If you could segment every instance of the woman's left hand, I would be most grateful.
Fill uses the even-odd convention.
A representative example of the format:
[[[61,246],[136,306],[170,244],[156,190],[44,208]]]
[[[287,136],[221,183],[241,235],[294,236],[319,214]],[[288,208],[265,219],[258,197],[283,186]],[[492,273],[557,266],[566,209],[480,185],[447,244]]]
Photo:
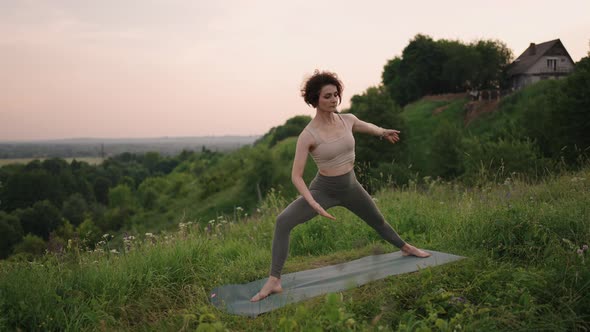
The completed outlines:
[[[397,130],[391,129],[384,129],[383,134],[382,132],[381,138],[384,138],[393,144],[394,144],[400,140],[399,135],[401,132]]]

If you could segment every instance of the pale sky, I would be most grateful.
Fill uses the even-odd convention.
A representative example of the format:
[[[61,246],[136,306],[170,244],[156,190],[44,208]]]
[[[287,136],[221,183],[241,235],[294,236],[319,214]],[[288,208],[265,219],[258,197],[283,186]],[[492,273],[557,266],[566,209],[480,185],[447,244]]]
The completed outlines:
[[[517,57],[533,42],[539,43],[560,38],[575,62],[587,54],[590,40],[590,1],[469,0],[423,1],[343,1],[212,0],[207,1],[153,0],[48,1],[38,0],[0,0],[0,141],[91,137],[102,138],[227,135],[261,135],[295,115],[314,115],[315,111],[307,106],[298,94],[302,80],[316,69],[336,71],[345,84],[342,109],[349,107],[351,97],[379,84],[383,67],[389,59],[398,56],[416,34],[421,33],[437,39],[458,39],[466,43],[479,39],[496,39],[504,41]]]

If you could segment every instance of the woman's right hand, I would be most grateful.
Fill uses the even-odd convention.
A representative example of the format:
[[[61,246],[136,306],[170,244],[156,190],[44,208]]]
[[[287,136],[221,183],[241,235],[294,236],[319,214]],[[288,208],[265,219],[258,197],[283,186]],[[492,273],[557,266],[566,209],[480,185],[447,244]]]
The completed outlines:
[[[311,204],[311,207],[320,215],[327,218],[334,220],[336,220],[336,218],[327,212],[319,203],[315,202]]]

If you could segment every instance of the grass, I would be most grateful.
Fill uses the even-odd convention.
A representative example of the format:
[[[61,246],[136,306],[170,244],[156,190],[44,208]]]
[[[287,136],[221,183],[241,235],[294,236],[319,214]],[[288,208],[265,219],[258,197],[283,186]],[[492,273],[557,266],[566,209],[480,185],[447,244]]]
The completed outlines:
[[[425,174],[432,174],[432,161],[431,152],[433,145],[433,135],[440,126],[441,122],[447,122],[460,128],[463,128],[464,106],[468,99],[459,99],[448,101],[434,101],[423,99],[406,106],[401,114],[406,123],[407,129],[403,136],[408,147],[409,159],[417,169],[424,170]],[[440,107],[446,107],[443,111],[437,114],[433,115],[433,111]]]
[[[463,330],[467,331],[590,330],[590,283],[589,252],[581,248],[590,242],[590,167],[577,173],[564,175],[533,185],[516,178],[507,178],[500,184],[491,183],[478,189],[430,180],[423,186],[412,186],[399,190],[384,190],[376,195],[377,203],[384,215],[404,239],[420,247],[466,256],[462,261],[376,281],[349,291],[323,296],[285,307],[253,319],[229,315],[214,308],[208,302],[209,291],[219,284],[247,282],[268,276],[274,217],[289,203],[275,193],[270,194],[256,216],[221,217],[206,225],[182,223],[177,231],[149,236],[139,235],[120,246],[121,239],[107,237],[100,250],[85,253],[74,238],[64,254],[49,254],[37,262],[0,262],[0,330],[122,330],[129,331],[230,330],[249,331],[272,330],[297,331],[319,330],[398,331]],[[351,260],[371,254],[396,250],[382,240],[365,224],[344,208],[333,208],[336,221],[317,218],[294,229],[291,235],[291,248],[284,272],[288,273]]]

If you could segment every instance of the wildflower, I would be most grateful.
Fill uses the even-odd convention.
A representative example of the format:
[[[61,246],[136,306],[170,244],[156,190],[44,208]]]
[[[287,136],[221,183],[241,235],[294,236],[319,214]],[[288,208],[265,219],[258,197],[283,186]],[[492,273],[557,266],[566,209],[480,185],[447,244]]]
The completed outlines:
[[[152,237],[155,236],[151,233],[145,233],[145,236],[148,237]]]
[[[257,213],[261,213],[261,209],[259,208],[256,209]]]
[[[577,251],[576,251],[579,256],[582,256],[584,252],[582,249],[577,249]]]
[[[102,236],[102,237],[106,239],[109,239],[107,238],[111,235],[107,233]]]
[[[243,211],[243,208],[239,206],[235,208],[237,209],[235,210],[239,211]]]
[[[466,302],[465,298],[461,297],[457,297],[453,296],[453,298],[452,296],[450,300],[451,302],[460,303],[464,303]]]
[[[216,220],[212,220],[208,221],[209,224],[213,224],[215,221]]]
[[[582,246],[582,250],[584,251],[587,251],[588,249],[589,248],[587,244],[586,244]]]
[[[115,249],[111,249],[110,252],[116,254],[120,253]]]

